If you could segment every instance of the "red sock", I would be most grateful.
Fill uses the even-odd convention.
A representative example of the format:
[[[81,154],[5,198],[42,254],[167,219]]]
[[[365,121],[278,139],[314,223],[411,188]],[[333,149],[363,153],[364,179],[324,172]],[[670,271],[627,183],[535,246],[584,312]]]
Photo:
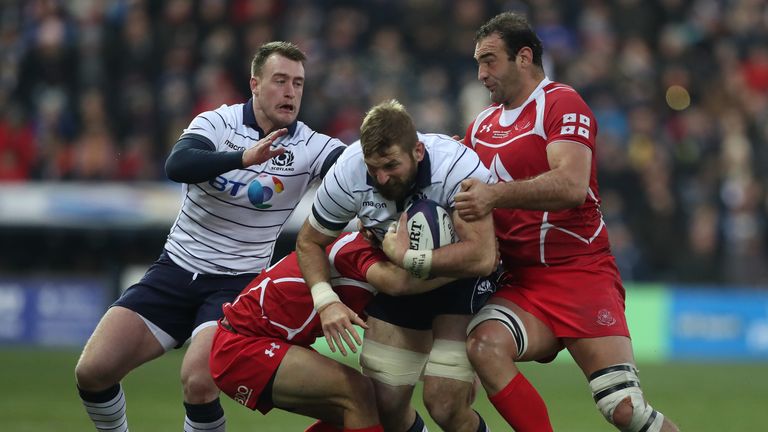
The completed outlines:
[[[343,432],[384,432],[384,430],[381,424],[377,424],[377,425],[357,429],[345,428],[344,427]]]
[[[545,403],[537,391],[525,377],[519,372],[501,391],[494,395],[489,397],[490,401],[501,415],[516,432],[552,432],[552,428]]]
[[[318,420],[306,429],[305,432],[341,432],[343,430],[329,423],[322,421],[323,420]]]

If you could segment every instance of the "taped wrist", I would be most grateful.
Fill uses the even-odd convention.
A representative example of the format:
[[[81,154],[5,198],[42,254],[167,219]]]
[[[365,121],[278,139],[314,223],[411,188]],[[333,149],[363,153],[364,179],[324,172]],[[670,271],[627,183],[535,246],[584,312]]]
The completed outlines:
[[[326,306],[332,303],[341,301],[338,295],[333,290],[331,285],[327,282],[323,281],[315,284],[311,287],[311,291],[314,307],[318,312]]]
[[[403,266],[410,274],[419,279],[428,279],[430,273],[432,261],[432,250],[407,250],[404,256]]]

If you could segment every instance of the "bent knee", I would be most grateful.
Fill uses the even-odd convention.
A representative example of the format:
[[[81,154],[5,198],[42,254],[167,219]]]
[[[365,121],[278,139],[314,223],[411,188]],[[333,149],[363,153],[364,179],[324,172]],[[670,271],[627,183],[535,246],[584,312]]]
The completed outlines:
[[[517,348],[512,338],[507,334],[502,333],[491,323],[484,323],[473,330],[467,340],[467,353],[471,363],[475,368],[482,367],[482,364],[492,359],[511,359],[513,360],[517,358]]]
[[[209,372],[207,370],[203,371],[196,371],[182,375],[182,384],[184,395],[185,402],[196,404],[206,403],[216,398],[219,394],[219,390]]]
[[[75,370],[76,383],[81,389],[89,391],[99,391],[110,387],[119,382],[122,377],[107,365],[81,358],[76,365]]]
[[[458,384],[456,380],[450,380],[438,379],[434,380],[425,381],[423,391],[423,402],[429,413],[436,423],[445,429],[449,426],[456,424],[456,420],[462,416],[466,411],[471,410],[470,405],[470,400],[473,389],[473,383],[466,383]]]
[[[631,398],[627,397],[620,402],[616,407],[613,413],[612,418],[612,423],[620,429],[625,429],[631,425],[634,413]]]
[[[429,414],[436,423],[445,429],[449,425],[454,424],[454,417],[458,415],[464,407],[468,407],[468,401],[459,400],[454,394],[440,393],[437,392],[427,393],[425,389],[424,398],[424,404]]]

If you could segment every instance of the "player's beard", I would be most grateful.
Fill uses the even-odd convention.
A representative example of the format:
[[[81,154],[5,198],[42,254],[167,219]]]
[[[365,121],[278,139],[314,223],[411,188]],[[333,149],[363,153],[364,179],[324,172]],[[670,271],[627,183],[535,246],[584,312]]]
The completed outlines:
[[[404,180],[392,178],[385,184],[376,183],[376,189],[382,196],[388,200],[396,202],[401,202],[406,198],[413,188],[416,176],[416,170],[414,169],[410,176]]]

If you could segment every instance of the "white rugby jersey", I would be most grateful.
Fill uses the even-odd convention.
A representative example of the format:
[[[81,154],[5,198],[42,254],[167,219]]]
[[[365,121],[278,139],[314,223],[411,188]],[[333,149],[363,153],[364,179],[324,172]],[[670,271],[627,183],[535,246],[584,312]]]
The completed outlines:
[[[176,220],[169,233],[165,248],[175,263],[188,271],[206,274],[234,274],[260,271],[268,266],[274,251],[275,242],[285,223],[312,182],[320,176],[323,164],[330,153],[345,145],[339,140],[314,131],[298,120],[288,128],[290,132],[277,140],[273,145],[285,147],[286,152],[262,164],[226,172],[209,181],[195,184],[183,184],[183,202]],[[181,136],[192,136],[210,142],[215,151],[241,151],[249,148],[266,135],[256,122],[251,101],[247,103],[221,107],[198,115]]]
[[[368,173],[359,140],[349,146],[325,176],[315,196],[312,209],[314,219],[329,231],[341,231],[354,216],[359,218],[363,225],[382,239],[389,225],[397,220],[402,212],[414,198],[428,198],[447,208],[454,208],[454,197],[460,190],[461,181],[468,178],[475,178],[486,183],[492,182],[490,173],[473,150],[445,135],[439,134],[418,134],[418,140],[424,144],[426,152],[423,160],[419,162],[414,193],[400,204],[386,199],[375,189],[373,180]]]

